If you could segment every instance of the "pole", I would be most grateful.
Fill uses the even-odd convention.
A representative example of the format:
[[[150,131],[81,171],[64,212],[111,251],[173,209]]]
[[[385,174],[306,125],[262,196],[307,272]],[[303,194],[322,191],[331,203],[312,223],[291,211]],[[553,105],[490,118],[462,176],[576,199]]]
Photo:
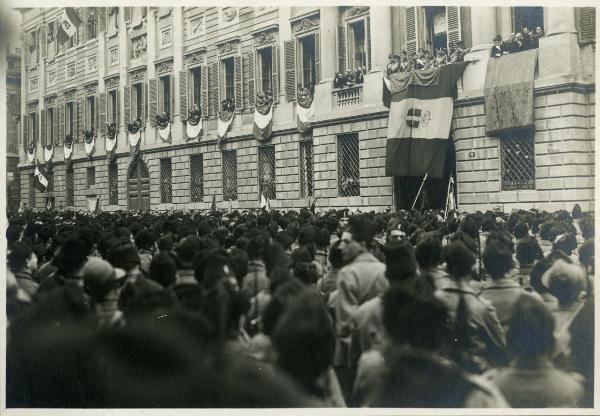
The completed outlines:
[[[448,208],[449,205],[450,189],[452,181],[452,175],[450,175],[447,190],[447,195],[445,209],[444,220],[448,219],[447,218]]]
[[[428,176],[428,173],[425,174],[419,189],[416,197],[412,205],[412,208],[410,209],[414,209],[414,208],[419,197],[425,182]]]

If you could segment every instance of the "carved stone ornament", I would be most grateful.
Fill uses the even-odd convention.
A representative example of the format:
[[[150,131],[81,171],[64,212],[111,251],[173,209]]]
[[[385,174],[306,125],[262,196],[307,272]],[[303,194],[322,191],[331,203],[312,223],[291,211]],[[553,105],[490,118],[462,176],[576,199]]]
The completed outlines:
[[[262,44],[273,43],[277,41],[276,34],[273,32],[260,32],[255,38],[255,43],[259,45]]]
[[[97,89],[97,85],[96,82],[85,87],[85,94],[88,95],[92,95],[96,93]]]
[[[45,100],[45,105],[46,107],[50,107],[54,106],[56,99],[55,95],[50,97],[46,97]]]
[[[162,30],[161,33],[161,46],[164,47],[170,46],[172,43],[172,29],[169,25],[169,27]]]
[[[118,48],[114,48],[110,50],[110,63],[113,64],[117,63],[119,60],[119,52]]]
[[[369,7],[367,6],[360,6],[356,7],[353,7],[349,9],[347,13],[347,17],[350,18],[367,13],[369,11]]]
[[[223,44],[219,46],[219,54],[223,55],[226,54],[232,53],[236,51],[238,47],[238,42],[229,42]]]
[[[97,58],[95,55],[88,58],[88,70],[95,70],[97,67]]]
[[[66,91],[63,93],[66,100],[69,100],[75,97],[76,91],[75,89],[71,89],[71,90]]]
[[[300,23],[295,27],[295,31],[296,33],[308,31],[319,28],[319,18],[315,18],[311,19],[305,18],[307,19],[302,19]]]
[[[191,61],[192,63],[196,63],[203,62],[204,60],[204,53],[198,52],[194,52],[191,57]]]
[[[56,78],[56,71],[53,71],[48,73],[48,85],[51,86],[55,84]]]
[[[131,73],[131,80],[134,81],[143,80],[145,75],[144,71],[134,71],[136,72]]]
[[[39,86],[38,82],[38,78],[32,78],[34,79],[30,79],[30,91],[34,91],[38,90],[38,86]]]
[[[36,100],[27,104],[27,110],[29,111],[33,111],[38,110],[39,104],[40,103]]]
[[[163,62],[157,65],[156,70],[157,73],[160,73],[171,72],[173,68],[173,62],[171,61],[167,61],[169,62]]]
[[[199,16],[190,20],[190,37],[193,38],[198,36],[202,33],[203,27],[203,16]]]
[[[119,84],[119,78],[118,76],[116,77],[110,78],[106,80],[105,81],[105,86],[107,89],[110,88],[117,87]]]
[[[74,76],[76,71],[74,62],[67,67],[67,75],[68,77],[72,77]]]
[[[233,20],[236,17],[237,13],[237,8],[235,7],[226,7],[222,9],[222,12],[223,20],[229,22]]]
[[[132,44],[132,48],[133,58],[138,58],[142,57],[145,53],[147,48],[147,43],[146,36],[145,34],[131,40]]]

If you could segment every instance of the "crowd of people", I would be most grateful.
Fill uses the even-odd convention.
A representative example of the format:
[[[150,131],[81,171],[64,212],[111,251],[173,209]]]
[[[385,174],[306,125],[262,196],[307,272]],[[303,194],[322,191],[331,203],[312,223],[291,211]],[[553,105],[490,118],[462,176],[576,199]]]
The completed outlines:
[[[366,66],[360,66],[353,69],[348,69],[344,72],[340,72],[336,73],[334,80],[334,88],[347,88],[362,84],[364,83],[364,76],[367,71]]]
[[[492,57],[499,57],[504,55],[532,49],[537,49],[539,46],[539,41],[544,35],[542,28],[538,26],[534,31],[530,31],[526,26],[520,32],[512,33],[508,39],[503,40],[501,35],[496,35],[493,40],[494,45],[493,45],[491,53]]]
[[[465,48],[464,41],[449,41],[449,51],[445,48],[438,48],[433,55],[429,50],[422,48],[418,48],[417,52],[411,52],[410,54],[405,50],[401,51],[401,55],[393,54],[388,56],[389,62],[386,71],[386,76],[396,73],[401,73],[410,72],[414,70],[425,70],[440,67],[449,64],[464,61],[464,57],[471,49]]]
[[[47,211],[10,214],[7,231],[7,407],[409,407],[593,407],[594,341],[594,216],[575,206],[571,212],[493,211],[470,214],[435,210],[370,213],[331,210],[200,212],[192,211],[87,213]]]

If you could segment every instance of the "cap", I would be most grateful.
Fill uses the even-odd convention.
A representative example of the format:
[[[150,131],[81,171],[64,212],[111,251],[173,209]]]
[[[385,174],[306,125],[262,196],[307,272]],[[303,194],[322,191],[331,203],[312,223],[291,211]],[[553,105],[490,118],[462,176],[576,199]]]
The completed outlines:
[[[582,269],[576,265],[567,263],[563,260],[558,260],[541,276],[541,281],[543,285],[549,288],[551,283],[556,280],[560,280],[569,285],[583,285],[585,280]]]
[[[108,262],[98,257],[90,257],[84,266],[82,271],[84,283],[92,292],[97,290],[106,286],[107,283],[118,280],[125,277],[126,273],[123,269],[115,268]]]

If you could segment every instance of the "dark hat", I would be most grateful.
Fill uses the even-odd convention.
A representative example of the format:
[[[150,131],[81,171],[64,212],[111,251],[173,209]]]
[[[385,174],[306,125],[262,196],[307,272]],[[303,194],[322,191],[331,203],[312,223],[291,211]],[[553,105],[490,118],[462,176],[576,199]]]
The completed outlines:
[[[115,268],[108,262],[98,257],[90,257],[83,268],[83,276],[84,284],[88,293],[101,295],[110,287],[110,283],[122,279],[126,275],[125,271],[119,268]]]
[[[393,278],[390,272],[394,274],[406,276],[415,273],[417,269],[417,263],[413,247],[408,241],[402,240],[398,241],[393,241],[386,245],[383,250],[386,257],[386,268],[387,266],[386,274],[389,278]]]
[[[502,40],[501,35],[496,35],[493,39],[494,42],[499,41],[501,41]]]

